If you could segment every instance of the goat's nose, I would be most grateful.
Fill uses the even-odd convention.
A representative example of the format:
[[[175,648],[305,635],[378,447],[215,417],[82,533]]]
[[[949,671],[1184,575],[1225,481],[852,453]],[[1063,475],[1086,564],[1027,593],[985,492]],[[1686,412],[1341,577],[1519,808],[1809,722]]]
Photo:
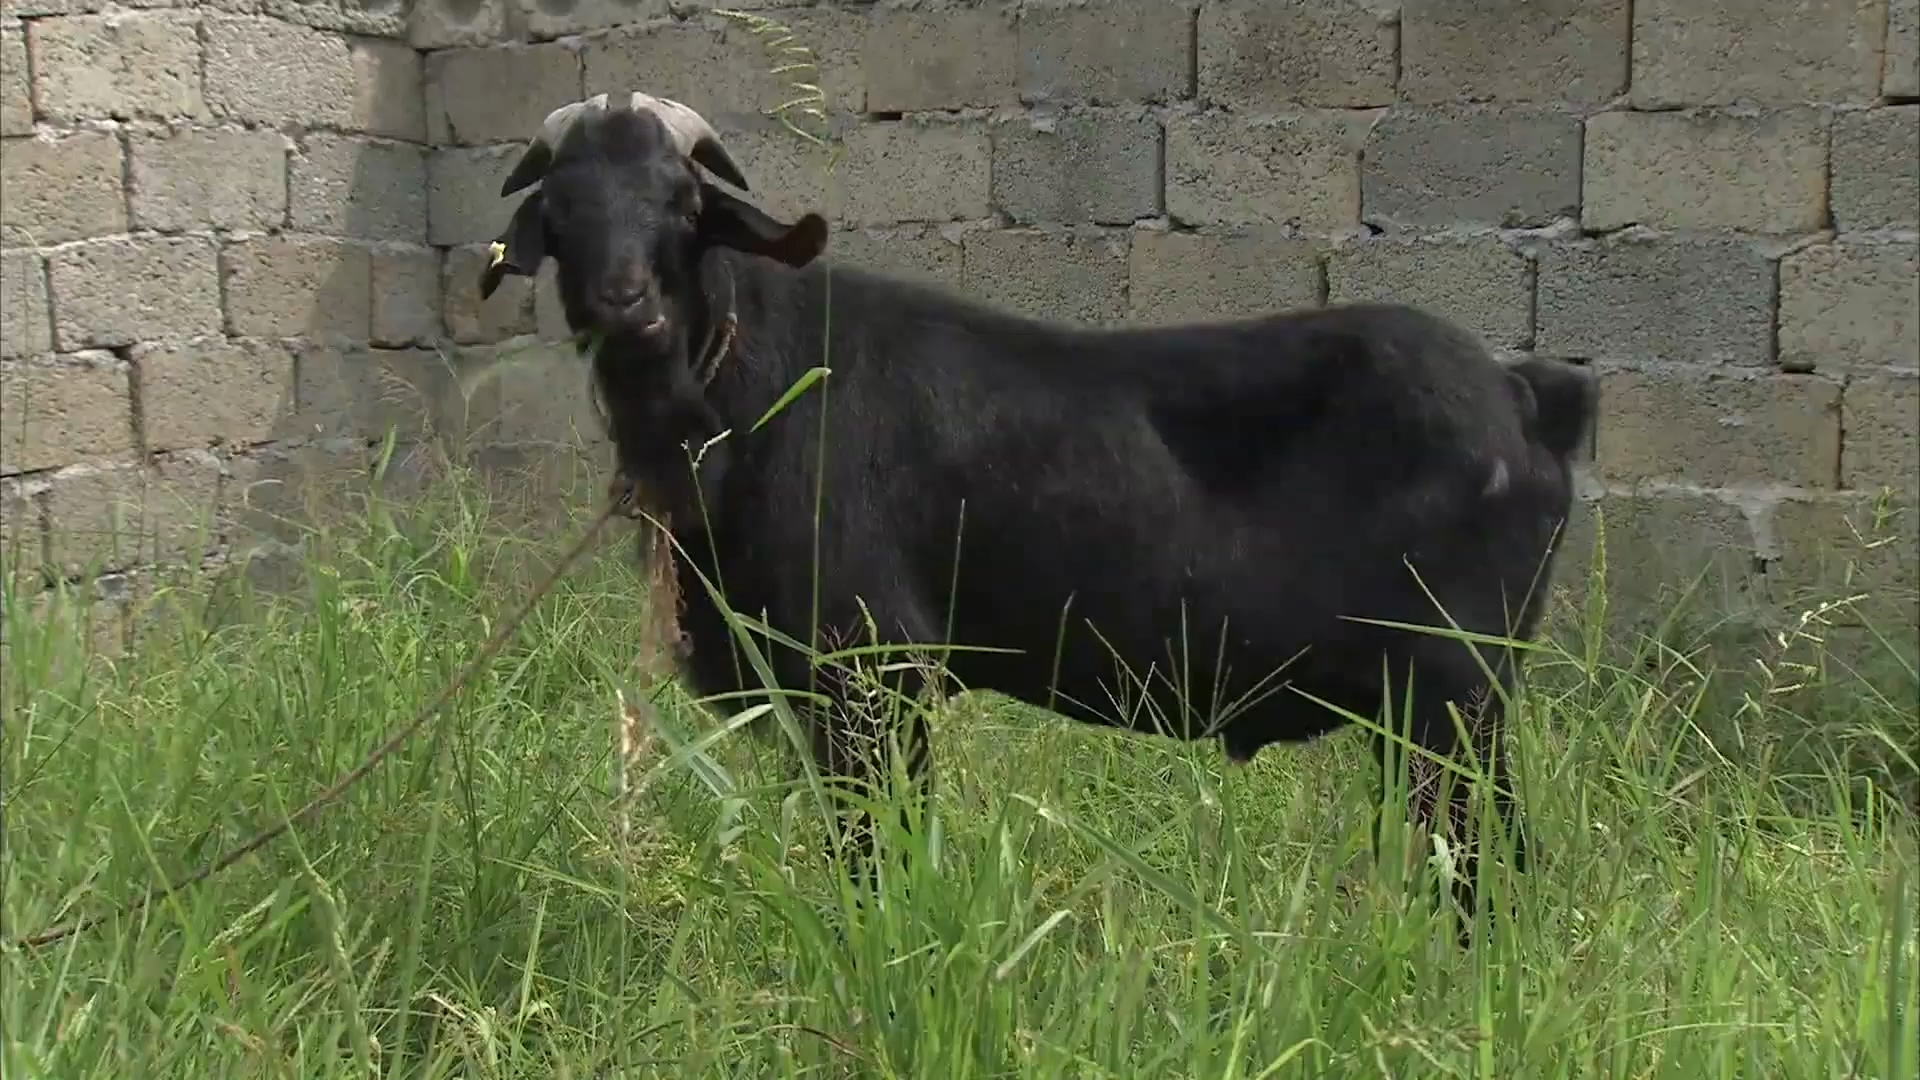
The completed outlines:
[[[645,298],[646,290],[643,283],[621,280],[616,280],[604,286],[601,292],[601,299],[610,306],[624,308],[638,304]]]

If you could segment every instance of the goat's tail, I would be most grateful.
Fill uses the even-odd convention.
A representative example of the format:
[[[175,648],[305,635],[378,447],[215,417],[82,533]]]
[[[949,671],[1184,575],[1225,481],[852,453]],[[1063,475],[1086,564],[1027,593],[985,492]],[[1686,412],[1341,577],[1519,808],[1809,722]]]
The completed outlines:
[[[1598,386],[1589,374],[1575,365],[1545,358],[1531,357],[1508,366],[1509,376],[1514,379],[1526,415],[1528,435],[1557,457],[1570,458],[1588,435],[1597,413]]]

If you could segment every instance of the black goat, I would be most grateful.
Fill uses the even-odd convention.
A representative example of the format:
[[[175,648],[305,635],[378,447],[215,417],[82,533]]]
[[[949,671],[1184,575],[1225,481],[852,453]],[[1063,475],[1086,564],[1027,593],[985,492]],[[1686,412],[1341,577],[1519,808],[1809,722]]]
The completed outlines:
[[[681,671],[702,696],[760,689],[695,570],[724,588],[727,604],[802,642],[863,637],[869,612],[883,642],[990,647],[948,656],[955,678],[1089,722],[1136,728],[1162,722],[1175,737],[1219,736],[1230,759],[1243,763],[1269,743],[1307,740],[1345,723],[1324,701],[1372,719],[1411,681],[1412,740],[1445,757],[1457,748],[1449,703],[1461,708],[1481,750],[1491,744],[1517,664],[1511,651],[1467,643],[1378,624],[1382,620],[1526,639],[1538,625],[1551,555],[1571,501],[1570,462],[1597,409],[1591,382],[1574,368],[1538,358],[1504,366],[1463,329],[1404,305],[1368,304],[1165,328],[1092,329],[1041,322],[876,273],[818,263],[828,226],[814,213],[788,225],[700,177],[695,162],[744,191],[746,183],[708,124],[682,105],[636,94],[625,109],[600,98],[556,109],[502,188],[504,196],[543,180],[515,211],[480,286],[488,296],[506,273],[531,274],[551,256],[570,327],[599,338],[592,366],[623,476],[653,492],[690,559],[677,570],[691,652]],[[858,779],[843,709],[812,725],[822,771]],[[832,374],[757,432],[752,423],[816,364]],[[810,685],[808,656],[773,645],[768,659],[783,688]],[[1162,721],[1110,714],[1104,704],[1145,695]],[[927,768],[925,737],[909,737],[911,774]],[[1423,787],[1414,809],[1430,822],[1437,808]],[[1446,816],[1459,827],[1464,793]]]

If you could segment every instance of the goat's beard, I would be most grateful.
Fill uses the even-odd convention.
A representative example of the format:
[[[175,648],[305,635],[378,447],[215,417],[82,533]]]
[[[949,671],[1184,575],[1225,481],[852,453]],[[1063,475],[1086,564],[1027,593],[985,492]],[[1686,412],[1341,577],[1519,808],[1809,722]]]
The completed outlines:
[[[638,551],[646,609],[641,629],[637,665],[643,678],[651,683],[672,676],[683,652],[684,635],[680,623],[684,608],[679,586],[671,516],[650,486],[634,483],[631,495],[641,513],[641,535]]]
[[[642,577],[645,608],[635,664],[643,680],[654,685],[671,676],[685,651],[686,639],[679,622],[684,609],[679,587],[672,516],[659,488],[622,469],[617,472],[609,492],[610,501],[626,500],[626,514],[638,519],[642,532],[636,549]]]
[[[672,675],[692,646],[680,625],[685,603],[679,585],[673,532],[676,505],[686,500],[675,498],[674,483],[645,478],[645,469],[637,473],[621,468],[614,478],[612,495],[626,497],[628,514],[640,518],[642,532],[637,552],[644,583],[645,611],[636,663],[642,678],[654,684]],[[590,359],[589,392],[603,425],[608,427],[607,380],[620,378],[605,366],[604,352],[610,349],[623,358],[641,354],[640,367],[683,372],[692,360],[690,350],[700,335],[691,334],[681,319],[674,316],[664,340],[642,338],[619,326],[600,327],[597,333],[579,335],[583,351]]]

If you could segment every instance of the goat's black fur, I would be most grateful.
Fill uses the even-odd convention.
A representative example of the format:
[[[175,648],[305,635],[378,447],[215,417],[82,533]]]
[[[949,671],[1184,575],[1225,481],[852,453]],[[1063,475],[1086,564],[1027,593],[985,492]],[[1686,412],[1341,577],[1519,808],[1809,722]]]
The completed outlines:
[[[1554,541],[1572,501],[1571,458],[1595,416],[1593,384],[1576,369],[1537,358],[1506,367],[1452,323],[1401,305],[1367,304],[1177,327],[1096,329],[1046,323],[878,273],[814,261],[827,235],[818,216],[787,226],[696,176],[651,115],[614,111],[585,120],[561,142],[541,191],[526,197],[507,232],[503,272],[531,273],[551,255],[572,328],[605,334],[593,364],[623,472],[660,493],[691,563],[679,571],[692,650],[682,673],[700,695],[759,689],[695,570],[723,586],[729,605],[801,641],[862,638],[866,607],[885,641],[1014,648],[1018,654],[955,651],[947,665],[964,687],[995,690],[1086,722],[1146,728],[1150,713],[1116,716],[1116,701],[1138,701],[1142,677],[1172,735],[1198,738],[1212,722],[1231,760],[1339,728],[1344,721],[1309,695],[1373,719],[1412,682],[1412,739],[1443,756],[1456,749],[1449,702],[1465,711],[1483,748],[1498,727],[1503,704],[1469,647],[1456,640],[1351,621],[1356,617],[1528,638],[1537,628]],[[695,354],[729,305],[739,316],[731,354],[703,384]],[[832,374],[756,433],[749,427],[810,367]],[[809,685],[806,656],[769,647],[782,686]],[[815,736],[823,766],[844,767],[832,709]],[[1515,656],[1481,646],[1501,688],[1513,685]],[[687,452],[726,431],[699,466],[697,493]],[[809,626],[818,572],[819,624]],[[910,766],[925,769],[924,740]]]

